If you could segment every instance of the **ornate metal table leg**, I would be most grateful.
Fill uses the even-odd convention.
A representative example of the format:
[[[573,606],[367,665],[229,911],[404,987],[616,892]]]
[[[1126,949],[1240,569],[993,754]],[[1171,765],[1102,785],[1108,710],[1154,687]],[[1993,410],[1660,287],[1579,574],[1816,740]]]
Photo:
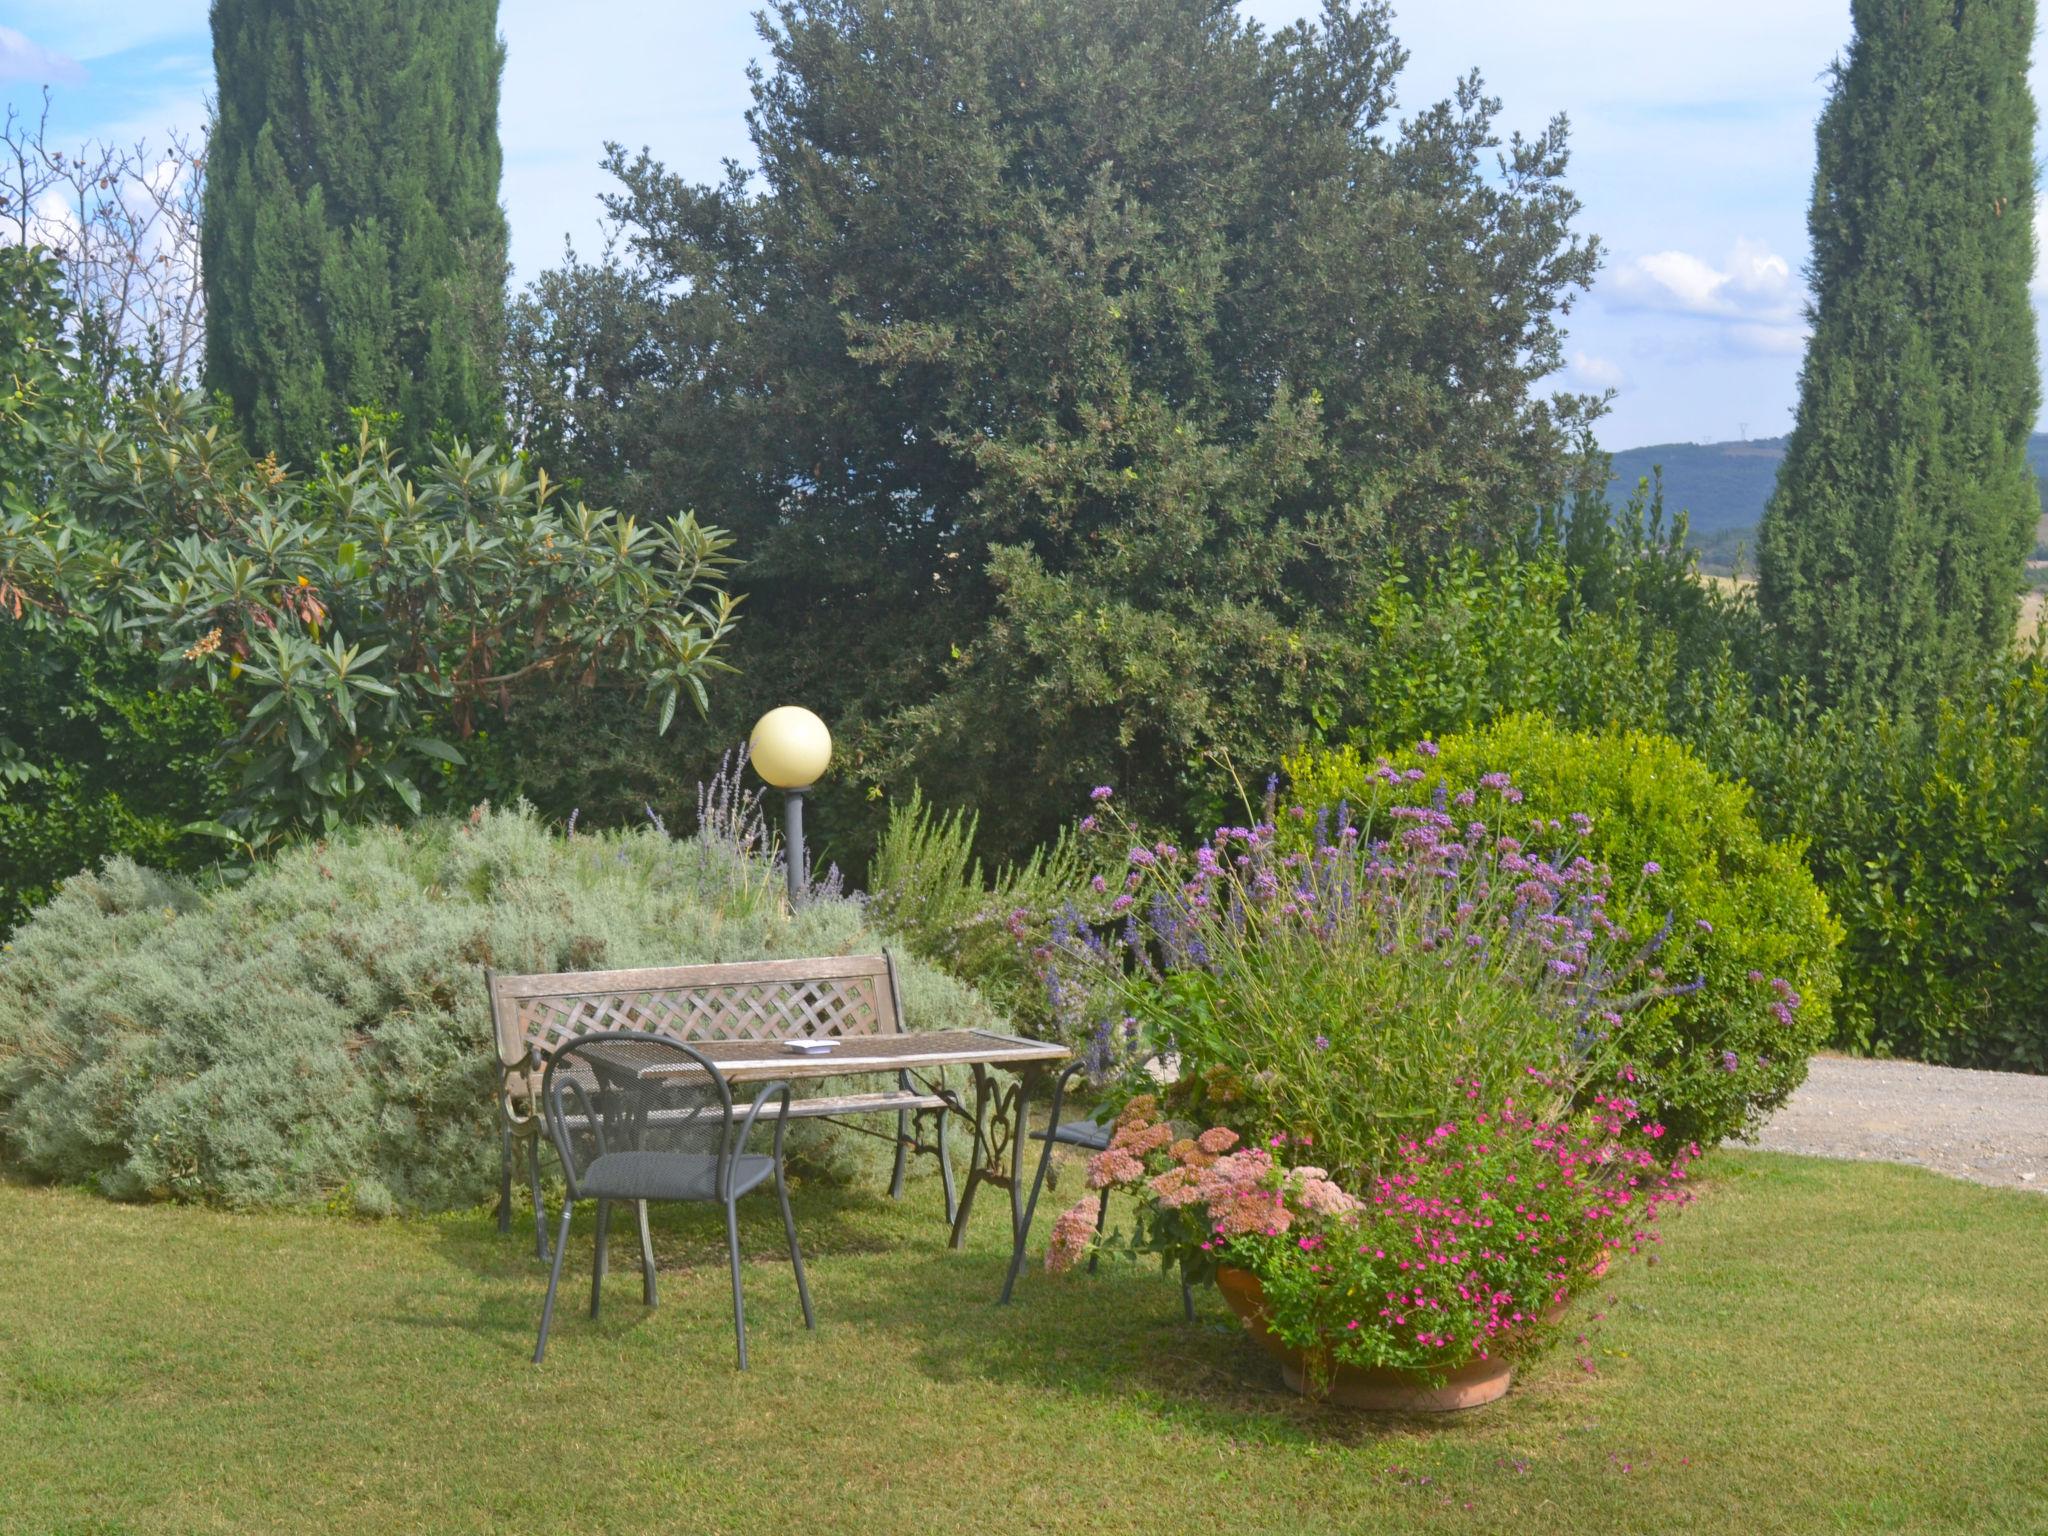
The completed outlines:
[[[1011,1260],[999,1301],[1004,1304],[1009,1301],[1015,1277],[1024,1260],[1031,1213],[1035,1203],[1035,1180],[1030,1206],[1025,1201],[1024,1157],[1028,1140],[1028,1105],[1030,1089],[1037,1074],[1027,1068],[1018,1072],[1014,1092],[1014,1105],[1009,1119],[1010,1155],[1009,1189],[1013,1245]]]
[[[955,1212],[949,1246],[956,1250],[964,1248],[967,1226],[978,1187],[988,1178],[988,1164],[994,1155],[989,1140],[991,1110],[994,1106],[994,1081],[987,1065],[978,1062],[972,1064],[974,1099],[971,1115],[973,1154],[965,1185],[960,1195]]]
[[[954,1217],[951,1247],[964,1248],[966,1230],[976,1192],[984,1182],[1006,1186],[1009,1194],[1012,1250],[1000,1301],[1007,1302],[1025,1255],[1037,1191],[1035,1178],[1027,1195],[1024,1163],[1029,1141],[1028,1112],[1031,1090],[1040,1073],[1034,1064],[1018,1064],[1010,1087],[999,1090],[987,1064],[973,1063],[974,1089],[972,1120],[974,1143],[973,1159]]]

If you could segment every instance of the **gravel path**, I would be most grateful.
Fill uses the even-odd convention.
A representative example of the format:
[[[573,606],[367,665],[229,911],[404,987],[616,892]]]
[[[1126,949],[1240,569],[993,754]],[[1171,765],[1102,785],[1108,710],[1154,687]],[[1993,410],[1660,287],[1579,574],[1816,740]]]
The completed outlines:
[[[1819,1057],[1811,1060],[1808,1080],[1764,1127],[1755,1144],[1763,1149],[1856,1160],[1877,1160],[1907,1163],[1966,1180],[2048,1193],[2048,1076],[1966,1070],[1888,1061]]]

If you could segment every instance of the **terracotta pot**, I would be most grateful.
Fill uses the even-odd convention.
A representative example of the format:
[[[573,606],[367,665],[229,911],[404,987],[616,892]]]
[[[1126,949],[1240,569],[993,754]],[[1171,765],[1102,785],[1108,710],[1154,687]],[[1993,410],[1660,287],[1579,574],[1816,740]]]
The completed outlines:
[[[1305,1352],[1290,1347],[1273,1334],[1267,1322],[1261,1283],[1254,1273],[1225,1267],[1217,1272],[1217,1284],[1226,1301],[1256,1340],[1280,1361],[1283,1381],[1295,1391],[1344,1406],[1377,1411],[1448,1412],[1480,1406],[1497,1400],[1509,1389],[1512,1368],[1505,1359],[1476,1359],[1433,1380],[1429,1373],[1400,1369],[1355,1367],[1338,1363],[1330,1377],[1327,1391],[1310,1391],[1311,1361]]]

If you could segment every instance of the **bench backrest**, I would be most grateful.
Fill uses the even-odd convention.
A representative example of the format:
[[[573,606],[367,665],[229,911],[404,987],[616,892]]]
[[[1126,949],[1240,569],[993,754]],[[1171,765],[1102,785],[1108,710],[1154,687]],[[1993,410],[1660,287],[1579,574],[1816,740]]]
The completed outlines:
[[[885,951],[880,954],[641,969],[513,975],[486,971],[498,1055],[508,1072],[540,1060],[571,1039],[600,1030],[636,1030],[665,1034],[684,1041],[762,1040],[901,1033],[903,1026],[893,958]]]

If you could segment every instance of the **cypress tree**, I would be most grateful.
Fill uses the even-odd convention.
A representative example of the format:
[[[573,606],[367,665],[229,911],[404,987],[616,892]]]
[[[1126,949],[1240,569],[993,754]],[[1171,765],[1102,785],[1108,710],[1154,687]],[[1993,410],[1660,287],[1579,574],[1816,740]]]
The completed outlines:
[[[208,316],[206,383],[229,399],[254,446],[304,464],[346,428],[350,407],[367,406],[399,415],[395,438],[416,454],[438,430],[475,441],[502,432],[498,355],[503,316],[507,231],[498,197],[501,163],[497,126],[502,52],[492,0],[215,0],[210,10],[219,96],[204,203],[203,264]]]
[[[1854,36],[1817,127],[1818,157],[1810,214],[1813,335],[1802,371],[1797,421],[1759,537],[1761,607],[1779,637],[1786,669],[1808,677],[1823,700],[1871,699],[1918,710],[2011,641],[2039,499],[2024,451],[2041,399],[2029,284],[2034,269],[2035,109],[2027,78],[2036,14],[2034,0],[1854,0]]]

